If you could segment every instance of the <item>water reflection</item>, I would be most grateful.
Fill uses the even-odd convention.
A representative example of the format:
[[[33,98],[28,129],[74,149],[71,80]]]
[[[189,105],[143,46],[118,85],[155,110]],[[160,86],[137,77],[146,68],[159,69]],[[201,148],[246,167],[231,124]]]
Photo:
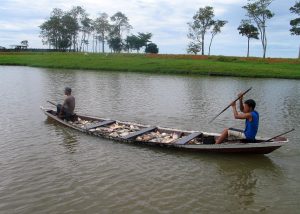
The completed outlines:
[[[58,140],[59,139],[62,139],[62,143],[59,145],[63,145],[65,148],[67,152],[67,153],[72,154],[77,152],[78,143],[79,143],[77,138],[78,138],[76,134],[74,134],[74,131],[73,131],[68,128],[61,125],[57,124],[57,122],[52,119],[48,118],[44,121],[46,125],[50,125],[59,136]]]
[[[229,158],[221,158],[217,160],[217,162],[219,169],[219,173],[222,178],[226,178],[226,181],[220,181],[225,183],[223,189],[230,198],[237,202],[237,206],[236,209],[243,211],[247,210],[253,206],[259,196],[260,192],[264,190],[264,185],[269,186],[271,181],[275,179],[278,181],[285,179],[283,173],[280,167],[276,164],[269,158],[265,156],[255,156],[251,155],[241,156],[237,155]]]
[[[300,102],[299,97],[300,81],[268,79],[230,78],[174,76],[128,73],[58,70],[20,67],[0,67],[0,108],[1,126],[0,155],[0,173],[5,178],[0,189],[0,198],[5,197],[4,206],[0,206],[0,213],[37,213],[41,210],[52,212],[94,213],[104,208],[114,214],[121,210],[147,212],[200,213],[222,213],[224,210],[231,213],[239,213],[265,210],[270,213],[294,213],[299,207],[299,140]],[[46,100],[62,101],[64,86],[72,86],[77,102],[76,112],[115,119],[192,130],[200,130],[217,132],[228,126],[243,127],[244,124],[233,120],[231,111],[224,112],[213,124],[206,123],[240,91],[252,86],[252,90],[247,97],[254,98],[257,102],[261,117],[260,135],[269,136],[275,135],[283,130],[296,127],[296,131],[289,136],[291,143],[267,156],[254,156],[202,154],[154,148],[124,145],[86,135],[73,131],[50,120],[38,109],[41,104],[47,107]],[[19,191],[25,187],[25,191]]]

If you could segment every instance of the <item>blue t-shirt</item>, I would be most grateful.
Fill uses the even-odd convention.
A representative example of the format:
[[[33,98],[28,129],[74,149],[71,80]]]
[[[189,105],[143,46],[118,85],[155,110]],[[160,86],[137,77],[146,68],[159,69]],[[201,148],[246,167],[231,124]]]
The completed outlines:
[[[247,139],[250,140],[255,140],[255,137],[257,133],[259,124],[259,113],[255,111],[252,111],[251,113],[252,117],[252,121],[250,121],[247,119],[246,118],[245,124],[245,128],[244,133]]]

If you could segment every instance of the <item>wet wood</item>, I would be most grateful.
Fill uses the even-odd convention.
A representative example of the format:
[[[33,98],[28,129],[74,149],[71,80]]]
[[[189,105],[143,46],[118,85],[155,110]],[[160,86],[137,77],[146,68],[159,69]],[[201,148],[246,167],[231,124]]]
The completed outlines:
[[[93,129],[104,126],[112,124],[116,122],[115,120],[106,120],[108,121],[103,121],[96,124],[91,125],[86,127],[87,130]]]
[[[118,135],[119,136],[112,136],[111,133],[114,133],[114,129],[110,130],[110,126],[106,128],[111,131],[96,130],[96,129],[91,130],[87,130],[85,124],[74,124],[74,122],[68,122],[57,117],[55,111],[41,107],[42,111],[50,118],[60,123],[61,124],[76,130],[95,136],[120,142],[127,142],[139,144],[146,144],[150,146],[156,146],[177,149],[190,151],[205,152],[232,153],[244,153],[267,154],[279,148],[284,145],[288,142],[288,138],[280,137],[276,138],[271,142],[265,142],[268,138],[258,138],[263,143],[242,143],[239,141],[233,141],[218,145],[214,144],[210,145],[206,144],[200,138],[198,144],[197,142],[189,143],[193,140],[197,139],[197,137],[202,137],[201,134],[203,134],[204,139],[209,138],[213,138],[218,135],[213,133],[199,132],[184,131],[172,129],[157,127],[151,127],[140,124],[136,124],[127,122],[126,123],[130,125],[142,127],[148,127],[138,131],[137,131],[123,137]],[[146,141],[140,141],[135,137],[140,137],[146,133],[154,131],[154,137],[156,137],[157,133],[162,135],[164,133],[173,133],[180,134],[179,136],[180,138],[183,134],[183,138],[165,143],[161,141],[152,141],[150,138]],[[98,121],[102,121],[100,125],[101,125],[115,121],[109,121],[103,118],[91,117],[86,116],[82,115],[77,115],[81,118],[89,119],[92,122]],[[118,121],[121,124],[125,122]]]
[[[124,137],[122,138],[128,140],[139,136],[144,134],[148,132],[150,132],[156,129],[158,127],[150,127],[143,129],[139,131],[135,132]]]
[[[201,135],[203,133],[199,132],[194,132],[196,133],[193,133],[187,136],[182,138],[174,143],[174,144],[183,145],[187,144],[188,142]]]

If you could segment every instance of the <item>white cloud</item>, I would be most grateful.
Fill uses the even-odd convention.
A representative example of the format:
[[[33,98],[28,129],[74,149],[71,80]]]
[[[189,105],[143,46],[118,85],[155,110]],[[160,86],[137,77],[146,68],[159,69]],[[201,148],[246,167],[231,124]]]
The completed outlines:
[[[20,0],[1,0],[0,11],[0,26],[1,46],[7,46],[18,42],[26,37],[29,40],[32,47],[42,47],[42,43],[39,37],[39,30],[38,26],[48,17],[52,9],[57,7],[67,11],[73,6],[79,5],[83,6],[92,17],[96,17],[101,12],[106,12],[111,15],[118,11],[122,11],[128,16],[133,27],[133,33],[140,32],[150,32],[154,34],[153,41],[157,43],[163,53],[174,53],[178,51],[184,54],[188,40],[186,36],[188,28],[187,24],[198,9],[209,4],[215,8],[216,18],[228,20],[229,22],[224,29],[223,33],[217,36],[212,48],[212,54],[225,54],[229,53],[231,55],[244,53],[244,45],[245,39],[239,35],[236,29],[239,22],[243,18],[244,12],[241,6],[248,2],[245,0],[142,0],[116,0],[112,1],[102,0]],[[288,31],[289,27],[287,23],[292,16],[287,9],[294,4],[294,0],[287,0],[283,7],[282,2],[274,1],[272,8],[278,16],[275,16],[269,26],[273,29],[268,29],[270,34],[270,44],[276,48],[297,46],[297,38],[290,36]],[[260,55],[259,47],[259,43],[253,42],[253,46],[257,47],[257,54]],[[280,52],[274,49],[274,53],[276,52],[280,57]],[[290,38],[283,42],[285,38]],[[232,47],[230,51],[227,50]]]

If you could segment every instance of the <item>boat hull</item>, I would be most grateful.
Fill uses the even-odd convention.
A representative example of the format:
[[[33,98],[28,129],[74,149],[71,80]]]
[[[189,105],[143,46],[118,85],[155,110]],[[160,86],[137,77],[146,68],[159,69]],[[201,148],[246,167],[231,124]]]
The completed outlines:
[[[113,137],[107,134],[103,133],[96,132],[92,132],[86,129],[77,127],[65,121],[60,119],[55,115],[55,111],[41,107],[41,109],[45,114],[49,118],[63,125],[81,132],[98,137],[104,138],[119,142],[136,144],[139,145],[143,145],[161,147],[171,149],[207,153],[234,153],[241,154],[239,153],[260,154],[266,154],[270,153],[284,145],[288,142],[288,139],[281,137],[273,141],[269,142],[264,142],[263,138],[260,139],[262,143],[227,143],[216,145],[218,144],[204,144],[196,145],[172,143],[168,143],[150,142],[140,141],[135,138],[128,139],[120,137]],[[168,132],[179,132],[188,135],[198,133],[194,131],[185,131],[173,129],[164,128],[160,127],[155,127]],[[97,120],[108,121],[108,119],[101,118],[81,115],[77,115],[81,118],[92,120]],[[150,126],[127,122],[117,121],[116,122],[138,125],[144,128],[149,128]],[[218,134],[212,133],[200,132],[207,136],[218,136]]]

